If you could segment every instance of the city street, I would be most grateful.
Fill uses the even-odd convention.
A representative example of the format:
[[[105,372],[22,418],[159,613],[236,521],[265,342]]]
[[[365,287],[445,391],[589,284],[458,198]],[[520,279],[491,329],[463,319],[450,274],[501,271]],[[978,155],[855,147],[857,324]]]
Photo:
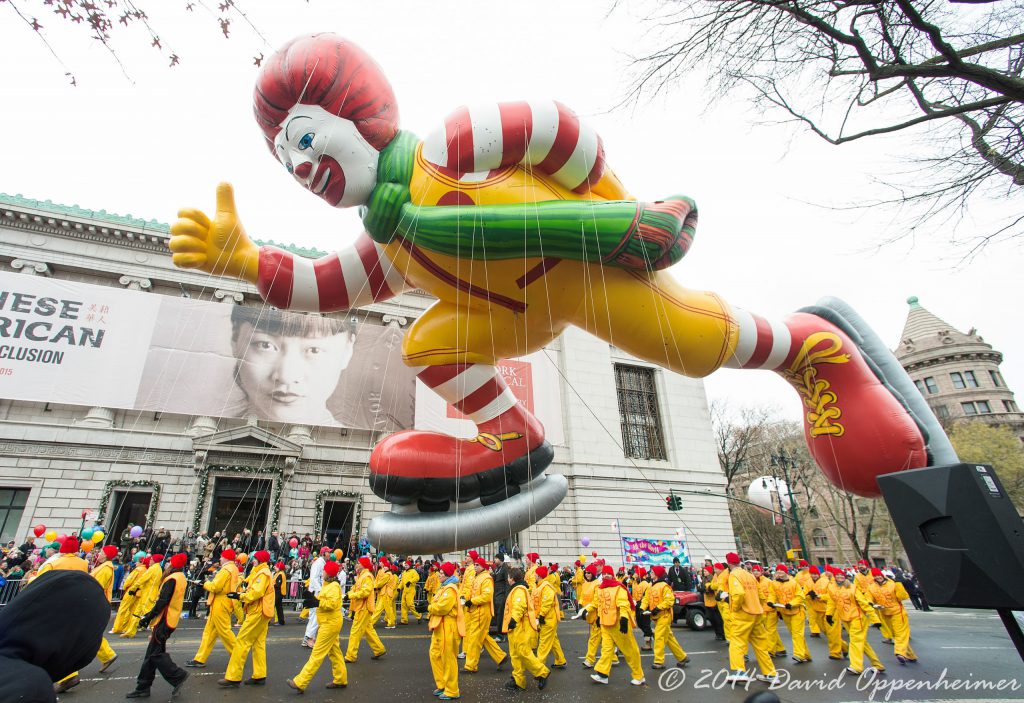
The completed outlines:
[[[870,631],[870,640],[889,670],[886,677],[873,681],[843,675],[844,662],[828,660],[824,639],[808,639],[814,662],[795,667],[789,659],[776,661],[778,667],[790,673],[790,681],[776,691],[782,701],[799,702],[893,700],[953,700],[976,701],[1020,699],[1024,696],[1024,669],[995,612],[941,609],[930,613],[910,611],[914,648],[921,661],[916,665],[900,666],[876,629]],[[560,639],[570,664],[566,670],[554,670],[543,693],[533,686],[519,695],[502,689],[510,671],[496,672],[485,653],[479,674],[459,676],[464,700],[560,700],[621,701],[624,696],[649,701],[707,700],[742,701],[748,694],[768,688],[758,681],[734,689],[722,683],[727,669],[726,647],[710,631],[698,632],[678,627],[674,632],[692,659],[682,679],[672,667],[662,671],[650,671],[650,652],[642,653],[648,686],[633,688],[625,665],[612,669],[610,686],[594,684],[580,664],[586,647],[584,624],[567,620],[560,628]],[[328,691],[322,687],[331,680],[327,661],[300,700],[380,701],[384,698],[429,701],[434,687],[427,657],[429,637],[424,623],[391,630],[378,629],[389,651],[385,657],[374,662],[365,643],[358,662],[349,666],[349,685],[346,690]],[[271,627],[268,639],[268,684],[261,688],[220,689],[215,682],[222,677],[228,658],[223,649],[215,649],[206,669],[188,669],[191,676],[177,701],[265,703],[292,700],[298,696],[284,682],[298,673],[310,650],[300,648],[303,624],[292,612],[285,627]],[[120,656],[107,675],[99,675],[96,661],[82,671],[82,683],[59,698],[66,703],[112,703],[131,691],[147,641],[141,638],[130,641],[115,637],[109,641]],[[169,651],[179,666],[196,652],[203,620],[186,620],[171,640]],[[168,701],[170,688],[158,677],[151,700]],[[349,626],[347,622],[341,643],[344,649]],[[990,688],[963,689],[976,686],[985,681]],[[892,691],[893,686],[911,686]]]

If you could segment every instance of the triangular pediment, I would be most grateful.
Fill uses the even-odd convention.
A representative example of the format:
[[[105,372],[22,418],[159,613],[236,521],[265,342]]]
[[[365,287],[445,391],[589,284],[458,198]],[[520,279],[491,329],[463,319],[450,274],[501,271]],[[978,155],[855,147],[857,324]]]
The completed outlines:
[[[193,448],[198,451],[229,451],[256,450],[269,454],[289,456],[300,456],[302,449],[301,445],[257,426],[247,425],[198,437],[193,440]]]

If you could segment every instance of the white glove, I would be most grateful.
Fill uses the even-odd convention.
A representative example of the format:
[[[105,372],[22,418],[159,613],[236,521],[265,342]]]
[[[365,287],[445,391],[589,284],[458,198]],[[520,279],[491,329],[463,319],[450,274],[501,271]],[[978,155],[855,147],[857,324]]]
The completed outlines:
[[[586,614],[587,610],[586,608],[581,608],[572,619],[574,620],[578,620]]]
[[[644,610],[643,612],[642,610],[642,614],[646,616],[650,616],[652,612],[653,611],[648,610]]]
[[[772,608],[777,608],[782,607],[782,605],[778,603],[772,602],[767,602],[767,605]]]
[[[723,591],[718,593],[717,600],[725,602],[729,602],[729,593]]]

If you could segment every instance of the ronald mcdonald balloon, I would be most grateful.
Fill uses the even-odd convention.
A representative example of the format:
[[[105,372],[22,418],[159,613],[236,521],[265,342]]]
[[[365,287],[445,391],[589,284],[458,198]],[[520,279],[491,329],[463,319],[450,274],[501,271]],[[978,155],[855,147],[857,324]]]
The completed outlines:
[[[398,102],[381,68],[354,43],[331,33],[294,38],[262,63],[254,93],[254,113],[266,145],[290,179],[336,208],[358,208],[363,230],[352,245],[314,261],[271,246],[256,246],[246,233],[229,184],[218,185],[215,214],[184,208],[170,230],[174,264],[252,282],[269,305],[298,311],[333,312],[368,305],[418,287],[438,298],[411,326],[403,341],[403,357],[427,387],[476,423],[477,435],[469,440],[411,429],[386,436],[372,449],[370,488],[394,507],[371,522],[367,536],[378,549],[409,554],[441,552],[492,542],[536,523],[557,506],[568,490],[564,476],[545,473],[554,456],[541,422],[514,397],[494,364],[542,349],[569,326],[579,327],[636,357],[690,377],[703,377],[721,367],[775,371],[794,387],[803,406],[806,440],[820,468],[835,485],[860,495],[878,495],[876,476],[950,456],[948,441],[909,378],[866,323],[846,303],[830,297],[776,321],[734,306],[714,293],[687,289],[665,270],[689,252],[698,219],[695,202],[682,194],[643,201],[632,197],[610,168],[600,136],[566,106],[550,99],[477,105],[455,109],[424,140],[399,128]],[[658,150],[651,159],[669,158],[661,141]],[[680,181],[697,173],[680,165]]]

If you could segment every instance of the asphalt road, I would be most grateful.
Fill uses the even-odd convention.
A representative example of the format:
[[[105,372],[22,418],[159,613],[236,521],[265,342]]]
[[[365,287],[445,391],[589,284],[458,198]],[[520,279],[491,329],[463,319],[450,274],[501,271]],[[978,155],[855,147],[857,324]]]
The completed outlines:
[[[814,662],[797,666],[776,659],[779,669],[789,671],[788,683],[775,691],[782,701],[804,703],[825,701],[946,700],[984,701],[1024,699],[1024,667],[996,615],[992,611],[938,610],[929,613],[911,612],[912,642],[921,663],[901,667],[876,629],[869,632],[870,640],[889,670],[887,677],[873,681],[843,675],[844,663],[829,660],[824,639],[808,639]],[[494,672],[485,653],[481,663],[481,673],[459,677],[463,699],[501,703],[516,700],[618,702],[628,695],[631,701],[743,701],[749,694],[769,688],[759,681],[734,688],[722,683],[728,667],[725,643],[716,642],[711,631],[694,632],[681,626],[674,632],[692,659],[683,681],[671,667],[663,672],[650,670],[650,653],[644,652],[647,687],[631,687],[626,666],[613,667],[610,686],[594,684],[580,664],[586,644],[584,623],[565,621],[560,628],[560,639],[570,664],[566,670],[553,670],[548,687],[542,692],[533,687],[519,694],[502,689],[510,674]],[[300,700],[380,702],[397,699],[431,701],[434,686],[427,657],[429,638],[425,624],[378,630],[388,648],[387,656],[372,662],[365,642],[358,663],[349,666],[349,687],[332,691],[323,688],[331,679],[326,661]],[[206,669],[187,669],[192,674],[176,701],[263,703],[294,700],[299,696],[284,683],[299,672],[310,651],[299,646],[305,624],[289,612],[290,622],[282,627],[271,627],[268,639],[268,684],[261,688],[220,689],[215,683],[222,677],[228,657],[222,648],[215,649]],[[109,641],[120,657],[106,674],[99,675],[97,661],[82,671],[82,683],[59,698],[64,703],[111,703],[132,690],[147,640],[114,638]],[[179,666],[192,656],[198,646],[203,620],[185,621],[170,641],[169,651]],[[169,701],[170,687],[158,676],[151,701]],[[966,688],[983,684],[992,687],[1002,682],[1003,690]],[[347,622],[341,641],[345,648],[349,626]],[[783,640],[789,645],[785,628],[781,628]]]

